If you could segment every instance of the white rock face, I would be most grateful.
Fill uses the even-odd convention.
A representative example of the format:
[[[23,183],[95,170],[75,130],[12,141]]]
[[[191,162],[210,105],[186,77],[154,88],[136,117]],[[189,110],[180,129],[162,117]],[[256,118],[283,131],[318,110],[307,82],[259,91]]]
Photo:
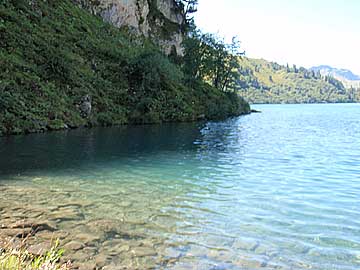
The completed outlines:
[[[127,26],[136,33],[152,38],[162,47],[165,53],[170,54],[175,48],[177,55],[183,55],[183,49],[181,45],[183,39],[183,35],[180,28],[183,22],[184,18],[177,8],[174,0],[76,0],[95,14],[99,15],[106,21],[117,27]],[[151,8],[156,8],[156,11],[159,15],[155,19],[151,17]],[[167,28],[169,23],[173,25],[174,31],[169,34]],[[150,5],[151,1],[154,1],[155,7]],[[168,35],[163,35],[164,28]]]
[[[177,55],[182,56],[184,55],[184,50],[182,46],[183,39],[183,35],[180,33],[174,33],[171,37],[170,39],[160,40],[159,39],[158,43],[165,53],[165,54],[169,55],[172,51],[174,47],[175,48]]]
[[[147,17],[149,13],[149,6],[147,0],[99,0],[100,3],[98,7],[96,7],[97,11],[105,21],[112,23],[114,26],[118,27],[127,26],[140,33],[148,37],[149,30],[149,26],[147,21]]]
[[[168,19],[172,22],[179,24],[181,24],[183,21],[183,17],[180,13],[176,12],[175,11],[177,7],[176,6],[173,0],[158,0],[156,1],[158,10]]]

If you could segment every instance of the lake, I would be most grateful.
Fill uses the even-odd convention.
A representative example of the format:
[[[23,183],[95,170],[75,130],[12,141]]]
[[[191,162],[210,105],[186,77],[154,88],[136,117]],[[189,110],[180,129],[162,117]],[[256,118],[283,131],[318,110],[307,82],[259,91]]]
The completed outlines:
[[[101,268],[106,269],[204,269],[215,270],[248,269],[332,269],[351,270],[360,269],[360,104],[319,104],[315,105],[253,105],[263,113],[249,115],[218,122],[175,124],[89,129],[0,138],[0,238],[10,231],[1,230],[24,219],[36,223],[39,229],[30,240],[30,244],[47,241],[51,238],[59,238],[67,251],[66,256],[83,269]]]

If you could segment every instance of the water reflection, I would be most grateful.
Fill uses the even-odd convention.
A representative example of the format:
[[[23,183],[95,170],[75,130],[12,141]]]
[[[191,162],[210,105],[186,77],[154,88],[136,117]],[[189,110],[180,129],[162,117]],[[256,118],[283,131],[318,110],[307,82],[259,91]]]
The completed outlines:
[[[2,222],[10,223],[17,219],[30,218],[41,219],[56,226],[56,231],[69,249],[83,244],[81,248],[70,253],[76,263],[89,263],[88,267],[115,267],[121,265],[125,269],[325,269],[353,270],[360,267],[359,255],[360,245],[360,183],[358,179],[360,169],[358,141],[360,112],[357,105],[286,105],[280,106],[261,106],[263,113],[224,121],[199,124],[174,124],[162,126],[128,127],[76,131],[0,139],[1,150],[0,213]],[[37,238],[44,239],[48,236],[43,231]]]
[[[200,135],[200,131],[203,125],[201,124],[172,124],[141,126],[126,126],[110,128],[86,129],[82,129],[65,132],[57,132],[42,134],[33,134],[25,136],[17,136],[0,138],[0,174],[18,174],[33,170],[46,170],[68,168],[70,167],[75,168],[86,164],[100,162],[107,162],[113,160],[160,153],[164,151],[170,152],[175,151],[191,151],[195,150],[194,142]]]

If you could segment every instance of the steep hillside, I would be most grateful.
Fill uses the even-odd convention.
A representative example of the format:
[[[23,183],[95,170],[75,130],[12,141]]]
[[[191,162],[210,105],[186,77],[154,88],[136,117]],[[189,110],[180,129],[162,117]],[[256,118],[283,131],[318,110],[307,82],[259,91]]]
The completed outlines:
[[[123,124],[132,123],[158,123],[166,121],[190,121],[200,119],[211,119],[249,112],[249,106],[234,94],[220,91],[200,81],[196,82],[192,88],[185,86],[183,74],[179,67],[171,62],[159,49],[148,40],[137,35],[132,35],[132,31],[122,31],[105,22],[99,17],[92,15],[69,0],[48,1],[32,0],[4,0],[0,4],[0,134],[24,133],[87,126]]]
[[[182,9],[174,0],[88,0],[74,0],[93,14],[99,15],[106,21],[119,28],[126,27],[135,34],[139,34],[148,37],[162,48],[166,54],[175,53],[182,56],[183,52],[181,44],[184,38],[184,30],[185,20]]]
[[[241,67],[240,70],[241,75],[237,83],[240,92],[249,102],[254,103],[315,103],[328,102],[332,103],[337,102],[353,102],[359,99],[359,93],[353,89],[347,90],[341,82],[329,76],[322,77],[320,73],[302,68],[284,66],[261,59],[257,59],[243,58],[240,62]]]
[[[331,76],[341,81],[345,86],[345,87],[349,88],[353,87],[354,88],[360,88],[360,76],[355,74],[349,70],[345,69],[339,69],[324,65],[321,66],[313,67],[309,70],[314,70],[315,72],[319,72],[323,76]]]

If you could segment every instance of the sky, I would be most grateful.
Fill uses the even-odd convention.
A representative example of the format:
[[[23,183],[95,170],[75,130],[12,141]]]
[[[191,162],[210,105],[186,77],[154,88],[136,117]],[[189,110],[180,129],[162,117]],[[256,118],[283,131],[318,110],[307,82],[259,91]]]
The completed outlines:
[[[195,22],[202,31],[216,33],[230,41],[232,36],[237,36],[241,42],[242,49],[246,51],[246,56],[254,58],[261,58],[271,61],[275,61],[281,64],[294,64],[308,68],[313,66],[328,65],[338,68],[349,69],[360,76],[360,0],[199,0],[198,11],[195,16]]]

